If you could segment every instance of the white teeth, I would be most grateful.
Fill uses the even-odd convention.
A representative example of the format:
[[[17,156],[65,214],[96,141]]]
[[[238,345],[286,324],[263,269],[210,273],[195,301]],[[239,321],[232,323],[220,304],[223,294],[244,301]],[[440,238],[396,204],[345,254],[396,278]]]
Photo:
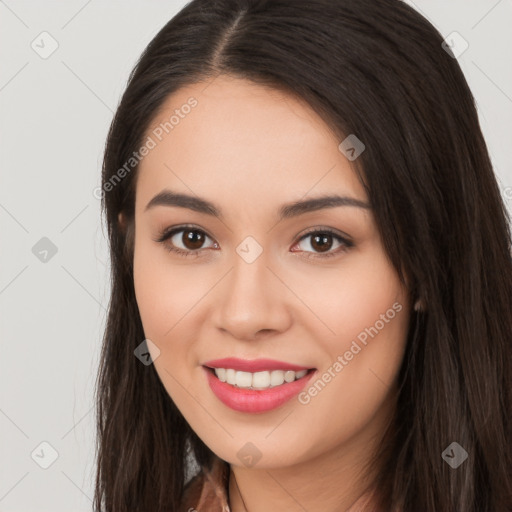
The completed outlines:
[[[220,381],[242,388],[259,389],[264,389],[281,385],[285,382],[289,383],[306,375],[307,370],[296,371],[286,370],[262,371],[253,373],[242,371],[237,371],[233,369],[215,368],[214,370],[216,375]]]
[[[237,372],[233,369],[226,369],[226,382],[233,385],[236,383],[235,377],[236,373]]]
[[[287,382],[293,382],[295,379],[295,372],[293,371],[286,371],[284,374],[284,380]]]
[[[222,368],[219,368],[215,369],[216,376],[218,377],[221,382],[226,382],[226,369]]]
[[[247,372],[239,371],[237,371],[235,375],[235,384],[239,387],[245,387],[243,388],[250,387],[252,384],[252,374]]]
[[[256,388],[265,388],[269,386],[271,382],[269,375],[269,372],[265,371],[261,371],[253,374],[252,375],[252,380],[248,381],[251,383],[249,385]]]
[[[280,385],[284,383],[284,371],[278,370],[270,372],[270,381],[269,385],[272,387]]]

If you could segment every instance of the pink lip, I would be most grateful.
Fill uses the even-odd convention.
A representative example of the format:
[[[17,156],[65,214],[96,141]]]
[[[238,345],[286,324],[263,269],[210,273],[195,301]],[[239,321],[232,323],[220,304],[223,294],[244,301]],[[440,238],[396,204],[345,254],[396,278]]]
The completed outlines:
[[[217,398],[227,406],[237,411],[249,413],[262,413],[276,408],[282,405],[297,395],[317,372],[316,370],[308,372],[305,376],[292,382],[263,390],[255,390],[238,388],[225,382],[221,382],[216,376],[213,371],[204,366],[203,367],[209,386]],[[225,368],[225,366],[218,366]]]
[[[212,368],[219,368],[232,369],[240,371],[244,371],[253,373],[258,371],[287,370],[299,371],[302,370],[309,370],[310,368],[270,359],[263,359],[247,360],[230,357],[229,358],[217,359],[203,363],[203,365]]]

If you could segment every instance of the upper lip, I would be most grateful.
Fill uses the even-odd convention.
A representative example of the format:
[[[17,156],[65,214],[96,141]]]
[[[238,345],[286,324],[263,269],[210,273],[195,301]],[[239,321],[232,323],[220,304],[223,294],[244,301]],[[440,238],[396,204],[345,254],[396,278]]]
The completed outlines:
[[[232,369],[240,371],[244,371],[253,373],[255,372],[269,370],[290,370],[294,371],[307,370],[311,369],[311,368],[272,359],[257,359],[251,360],[229,357],[205,362],[203,365],[212,368],[217,368]]]

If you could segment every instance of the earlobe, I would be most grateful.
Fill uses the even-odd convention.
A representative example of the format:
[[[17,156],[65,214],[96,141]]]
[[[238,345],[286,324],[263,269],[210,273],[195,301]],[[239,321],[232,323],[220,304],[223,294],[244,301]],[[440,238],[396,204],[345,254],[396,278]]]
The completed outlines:
[[[418,312],[419,311],[425,311],[425,307],[422,299],[420,298],[415,302],[414,306],[414,310]]]
[[[417,312],[426,311],[426,307],[424,299],[417,292],[416,295],[416,300],[414,301],[413,310]],[[408,288],[410,287],[410,282],[409,278],[405,275],[405,281]]]
[[[120,232],[124,235],[126,235],[127,231],[127,221],[126,216],[123,211],[118,214],[118,223]]]

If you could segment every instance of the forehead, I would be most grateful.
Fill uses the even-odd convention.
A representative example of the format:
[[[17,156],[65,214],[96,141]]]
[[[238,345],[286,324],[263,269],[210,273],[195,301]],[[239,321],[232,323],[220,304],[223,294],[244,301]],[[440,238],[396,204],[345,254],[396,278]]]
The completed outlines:
[[[282,91],[262,86],[246,80],[221,75],[213,80],[184,87],[169,96],[150,124],[145,138],[150,137],[155,145],[140,162],[137,189],[137,209],[142,208],[153,195],[166,188],[192,193],[205,197],[235,197],[247,200],[251,204],[274,202],[282,204],[284,192],[289,200],[298,199],[309,193],[325,193],[334,191],[365,200],[366,195],[350,163],[338,148],[340,141],[313,109],[301,99]]]

